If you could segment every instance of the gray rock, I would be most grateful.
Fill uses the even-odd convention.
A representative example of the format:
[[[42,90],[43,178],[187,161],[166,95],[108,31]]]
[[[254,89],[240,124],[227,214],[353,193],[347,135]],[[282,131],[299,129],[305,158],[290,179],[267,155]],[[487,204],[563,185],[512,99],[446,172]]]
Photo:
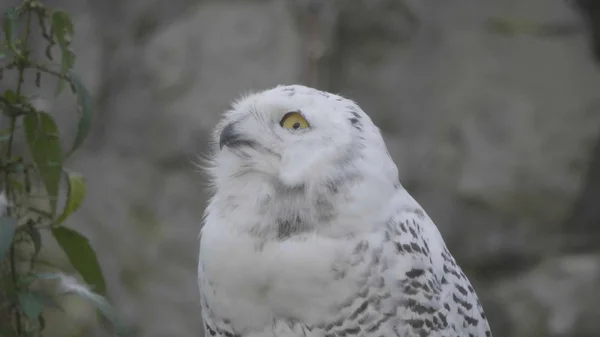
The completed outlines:
[[[501,306],[511,322],[510,326],[504,334],[516,337],[537,336],[561,337],[566,336],[588,336],[597,335],[597,321],[599,312],[597,306],[600,296],[596,290],[600,287],[600,256],[590,254],[567,256],[548,259],[531,270],[510,279],[498,280],[496,285],[490,289],[490,293],[501,302]]]
[[[208,133],[224,109],[242,93],[281,84],[300,82],[337,92],[356,100],[382,129],[391,153],[399,166],[403,182],[436,221],[453,253],[476,285],[497,336],[599,336],[600,322],[590,294],[598,283],[597,255],[560,256],[566,236],[565,220],[582,190],[594,143],[600,139],[600,77],[590,55],[588,39],[582,32],[552,36],[504,35],[488,30],[490,17],[578,26],[582,20],[562,0],[348,1],[169,1],[138,1],[72,2],[56,0],[47,3],[65,8],[74,16],[76,27],[74,47],[79,59],[76,68],[92,93],[97,107],[92,136],[67,165],[85,174],[89,188],[83,207],[67,223],[89,235],[103,266],[112,300],[140,336],[185,336],[202,334],[196,283],[197,238],[206,198],[204,178],[193,163],[206,152]],[[73,137],[73,102],[65,95],[52,102],[53,83],[45,83],[45,105],[59,119],[65,144]],[[95,321],[85,320],[79,325],[98,334]]]

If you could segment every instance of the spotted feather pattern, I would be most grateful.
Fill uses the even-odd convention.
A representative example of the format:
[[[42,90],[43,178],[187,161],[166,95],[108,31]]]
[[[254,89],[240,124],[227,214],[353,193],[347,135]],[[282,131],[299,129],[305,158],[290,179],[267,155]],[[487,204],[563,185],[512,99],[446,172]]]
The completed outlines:
[[[334,319],[310,326],[288,319],[276,319],[264,331],[241,334],[233,330],[227,320],[215,320],[206,301],[202,301],[206,336],[244,337],[257,336],[312,336],[335,337],[355,336],[364,337],[415,337],[420,336],[443,337],[492,337],[482,306],[473,287],[446,247],[442,246],[438,257],[443,261],[442,268],[434,269],[435,265],[427,236],[423,234],[422,223],[431,220],[420,210],[402,209],[388,221],[380,236],[369,240],[356,240],[353,253],[342,267],[332,268],[336,281],[355,275],[358,293],[331,308]],[[204,290],[212,288],[205,279]]]

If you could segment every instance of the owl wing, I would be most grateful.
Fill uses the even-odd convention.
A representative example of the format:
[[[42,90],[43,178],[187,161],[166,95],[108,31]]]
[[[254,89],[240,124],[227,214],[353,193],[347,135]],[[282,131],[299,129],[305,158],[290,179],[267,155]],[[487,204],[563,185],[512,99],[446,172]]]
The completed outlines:
[[[230,327],[223,323],[222,321],[217,324],[217,322],[209,317],[205,317],[203,314],[204,330],[204,336],[209,337],[209,336],[224,337],[228,337],[239,336],[238,334],[231,332]]]
[[[241,335],[235,332],[233,328],[226,319],[222,319],[216,316],[209,306],[205,298],[210,295],[214,295],[214,289],[205,277],[204,269],[202,261],[199,261],[198,268],[198,277],[200,292],[201,315],[202,317],[204,328],[204,336],[207,337],[213,336],[218,337],[241,337]]]
[[[396,332],[390,336],[464,336],[491,337],[488,323],[479,300],[470,282],[448,250],[437,228],[421,208],[400,210],[387,224],[384,246],[390,260],[387,264],[392,265],[389,272],[383,274],[386,280],[385,293],[389,294],[386,314],[391,318],[381,323],[379,329]],[[377,331],[376,326],[371,329]]]
[[[319,327],[324,336],[393,336],[412,337],[429,336],[433,337],[456,336],[491,337],[489,326],[480,303],[471,284],[447,249],[437,229],[420,208],[417,210],[401,211],[389,221],[380,245],[371,241],[359,244],[354,251],[359,256],[361,249],[365,253],[355,266],[361,287],[359,293],[340,307],[336,319]]]

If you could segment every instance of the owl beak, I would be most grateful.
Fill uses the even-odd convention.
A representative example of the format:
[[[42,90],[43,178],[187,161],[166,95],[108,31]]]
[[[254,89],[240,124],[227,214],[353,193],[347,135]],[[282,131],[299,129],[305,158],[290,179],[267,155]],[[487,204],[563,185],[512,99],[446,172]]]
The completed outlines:
[[[236,123],[230,123],[225,126],[220,135],[219,142],[220,150],[225,146],[233,148],[245,145],[252,145],[252,142],[242,137],[241,133],[237,131],[236,127]]]

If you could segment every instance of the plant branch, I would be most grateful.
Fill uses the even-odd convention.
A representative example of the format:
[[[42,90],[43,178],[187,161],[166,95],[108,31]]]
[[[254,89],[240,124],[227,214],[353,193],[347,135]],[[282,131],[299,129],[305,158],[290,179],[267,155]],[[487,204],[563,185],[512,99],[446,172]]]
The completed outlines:
[[[18,282],[16,266],[16,257],[15,242],[12,242],[10,249],[10,270],[12,278],[13,283],[16,289],[18,286]],[[15,306],[16,331],[18,336],[20,336],[22,332],[22,328],[21,315],[19,307]]]
[[[31,17],[31,11],[30,4],[27,0],[22,8],[26,11],[26,17],[25,30],[22,47],[23,56],[23,60],[20,60],[17,65],[18,69],[18,79],[16,91],[17,98],[20,98],[24,76],[26,63],[24,60],[27,60],[29,55],[28,46],[28,41],[30,33]],[[16,255],[15,242],[12,242],[10,250],[10,267],[13,284],[17,291],[19,286],[18,281],[16,265]],[[12,152],[16,122],[18,116],[14,115],[10,117],[10,133],[6,153],[7,159],[10,160]],[[10,170],[7,170],[5,174],[5,183],[6,197],[10,206],[13,195],[10,185]],[[21,335],[23,330],[22,320],[20,308],[17,306],[15,311],[16,331],[18,335]],[[12,211],[10,207],[7,207],[7,215],[11,215]]]
[[[36,69],[38,70],[57,77],[70,81],[70,77],[66,75],[42,65],[34,63],[30,63],[26,65],[28,66],[26,67]]]

